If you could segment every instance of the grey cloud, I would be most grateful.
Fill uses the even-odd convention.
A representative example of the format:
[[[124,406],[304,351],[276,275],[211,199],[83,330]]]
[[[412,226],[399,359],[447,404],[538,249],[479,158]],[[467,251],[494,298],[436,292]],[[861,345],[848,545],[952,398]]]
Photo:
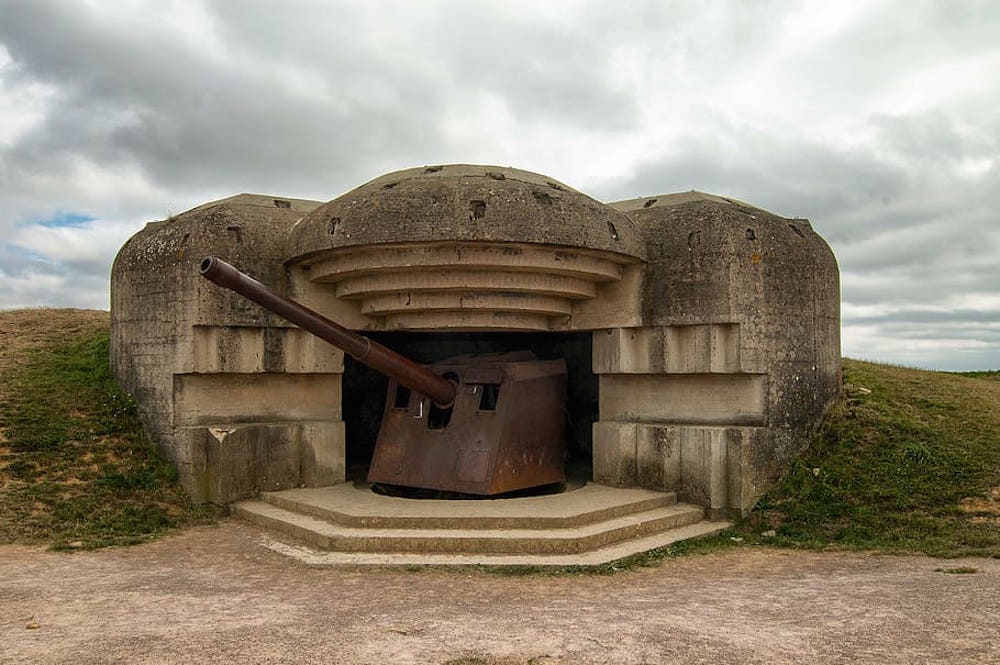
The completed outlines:
[[[995,138],[980,142],[976,137],[989,132],[999,111],[985,110],[980,118],[959,120],[935,111],[896,118],[881,116],[869,118],[875,141],[848,149],[807,140],[797,141],[733,126],[717,115],[711,118],[711,130],[677,143],[677,148],[658,162],[647,164],[628,182],[607,183],[610,199],[697,188],[749,201],[783,215],[808,217],[833,246],[841,267],[843,300],[850,305],[881,305],[888,310],[933,305],[946,308],[972,297],[996,297],[1000,292],[1000,157]],[[860,319],[845,316],[845,353],[864,356],[868,349],[855,343],[864,327],[881,339],[898,341],[878,349],[881,358],[914,359],[931,354],[952,368],[983,366],[1000,367],[1000,339],[994,324],[1000,321],[1000,311],[956,309],[941,314],[935,323],[904,314],[873,315]],[[936,339],[975,343],[976,349],[952,349],[945,343],[932,351],[921,345],[908,351],[905,342]],[[969,159],[993,159],[993,167],[982,173],[968,175],[964,170]]]
[[[584,127],[601,126],[606,132],[631,127],[639,111],[637,100],[620,86],[618,74],[607,59],[614,44],[595,36],[595,31],[579,26],[592,13],[589,8],[567,11],[567,20],[544,21],[540,16],[500,4],[439,2],[432,11],[411,2],[382,3],[374,10],[347,3],[319,8],[311,3],[294,3],[276,16],[268,2],[252,2],[236,15],[221,16],[226,3],[217,2],[212,5],[220,12],[219,25],[229,43],[267,43],[288,63],[330,62],[328,83],[332,88],[343,86],[342,69],[354,70],[361,81],[382,82],[398,100],[446,99],[460,106],[474,101],[477,95],[487,94],[509,103],[509,111],[521,122],[551,121]]]
[[[55,209],[138,223],[244,190],[326,200],[386,170],[442,161],[491,161],[496,154],[545,160],[551,144],[622,145],[637,153],[615,162],[615,173],[604,173],[605,155],[594,152],[588,182],[574,183],[604,201],[695,188],[738,198],[783,215],[809,217],[839,255],[846,305],[887,313],[845,319],[845,351],[864,352],[850,340],[878,341],[885,357],[919,360],[930,334],[972,345],[933,352],[942,363],[983,362],[1000,368],[1000,351],[989,308],[968,310],[968,297],[995,298],[1000,289],[1000,90],[993,76],[969,83],[955,99],[934,98],[890,113],[884,100],[924,69],[1000,57],[1000,11],[995,3],[888,2],[847,7],[858,16],[835,31],[788,35],[800,9],[786,3],[592,2],[567,3],[405,2],[205,2],[194,19],[170,17],[143,8],[45,0],[14,0],[0,4],[0,44],[11,56],[0,85],[45,84],[53,89],[48,112],[35,127],[0,149],[0,270],[22,293],[4,297],[49,304],[106,300],[108,259],[30,256],[1,241]],[[857,137],[813,129],[820,116],[844,121]],[[894,339],[914,340],[914,346],[893,350]],[[932,322],[928,307],[951,309]],[[496,128],[492,112],[501,114],[506,125]]]
[[[280,73],[240,65],[238,60],[219,62],[170,38],[169,31],[156,32],[155,27],[96,22],[82,5],[34,3],[12,5],[7,11],[0,36],[24,75],[59,86],[57,105],[41,126],[10,150],[13,161],[37,165],[59,154],[82,154],[102,163],[137,163],[155,181],[168,187],[210,183],[246,183],[246,188],[291,190],[326,183],[336,191],[349,183],[352,176],[390,148],[417,155],[444,141],[432,111],[442,103],[431,95],[404,108],[381,108],[351,94],[351,79],[365,74],[347,72],[346,82],[328,102],[284,84]],[[45,39],[36,39],[36,25],[46,25]],[[302,185],[302,173],[308,174],[308,184]]]
[[[785,77],[786,87],[790,94],[810,99],[819,106],[850,110],[871,98],[887,94],[904,81],[907,74],[927,68],[953,63],[967,57],[991,53],[1000,37],[1000,27],[996,4],[988,1],[953,3],[930,0],[915,0],[903,2],[831,3],[830,8],[850,10],[857,14],[856,20],[849,21],[827,39],[815,39],[808,33],[799,36],[811,47],[797,54],[793,61],[783,62],[779,75]],[[776,10],[774,22],[779,23],[791,13],[786,4],[784,16]]]
[[[882,115],[873,117],[869,120],[870,125],[877,129],[881,147],[895,156],[904,158],[911,167],[936,167],[953,168],[960,165],[962,160],[993,157],[1000,154],[1000,139],[994,130],[1000,126],[1000,111],[995,107],[974,109],[975,117],[952,117],[940,110],[935,110],[895,117]]]
[[[4,243],[0,243],[0,277],[5,285],[0,291],[0,309],[46,306],[107,309],[109,302],[107,272],[96,272],[85,267],[75,268],[51,261],[42,256],[27,254]]]
[[[927,259],[915,257],[912,265],[899,269],[882,271],[877,274],[857,274],[841,259],[842,281],[842,297],[846,303],[860,305],[883,303],[889,306],[895,306],[926,303],[947,306],[954,297],[973,295],[996,294],[1000,283],[1000,271],[996,267],[984,266],[980,268],[950,267],[940,266]]]
[[[609,198],[654,194],[697,189],[741,199],[789,217],[808,216],[821,223],[828,215],[901,196],[906,188],[906,176],[882,162],[874,155],[855,149],[843,149],[813,141],[797,141],[749,127],[735,125],[709,109],[702,114],[703,125],[677,142],[661,160],[641,165],[637,176],[624,182],[608,183],[601,187],[603,196]]]
[[[844,320],[854,325],[860,325],[874,323],[900,325],[941,325],[966,326],[978,329],[983,329],[982,323],[995,328],[1000,332],[1000,310],[993,310],[985,311],[960,308],[946,311],[942,310],[918,309],[876,316],[845,316]]]
[[[992,221],[985,215],[972,215],[957,211],[952,215],[944,215],[918,219],[912,226],[892,228],[885,231],[875,226],[869,234],[861,235],[849,242],[839,243],[838,252],[840,259],[854,274],[863,275],[883,272],[903,267],[912,267],[918,270],[929,266],[935,268],[930,276],[937,278],[945,271],[979,272],[981,277],[996,276],[996,256],[1000,255],[1000,229],[992,229],[985,225]],[[994,282],[982,284],[994,289],[1000,285]]]
[[[993,345],[1000,344],[1000,331],[995,327],[981,325],[975,326],[912,325],[905,322],[892,321],[879,326],[880,333],[897,339],[938,340],[945,338],[953,340],[974,340]]]
[[[851,346],[849,355],[853,357],[886,361],[914,366],[951,370],[965,370],[1000,367],[1000,312],[965,312],[957,311],[953,314],[937,313],[933,316],[926,313],[891,313],[881,317],[845,317],[843,324],[843,337]]]
[[[445,110],[480,92],[506,100],[520,122],[603,123],[607,132],[627,126],[637,112],[636,101],[621,91],[607,91],[614,80],[590,35],[550,32],[543,26],[515,23],[507,16],[478,11],[489,30],[460,32],[476,17],[461,3],[424,30],[414,30],[424,65],[414,67],[399,44],[366,42],[366,21],[358,19],[359,6],[325,9],[298,5],[280,10],[249,6],[212,17],[222,39],[218,46],[232,57],[220,58],[183,41],[166,26],[98,21],[83,5],[35,2],[13,4],[6,11],[0,34],[23,75],[59,86],[57,106],[44,123],[11,150],[10,160],[37,167],[60,154],[83,154],[104,164],[136,163],[157,183],[167,187],[235,183],[242,189],[331,197],[355,182],[359,173],[375,175],[388,153],[402,167],[431,160],[434,155],[456,152],[444,130]],[[403,18],[420,19],[420,13],[396,6]],[[273,48],[277,56],[264,63],[258,51]],[[46,25],[41,39],[33,26]],[[299,85],[294,79],[299,73],[307,83]],[[391,12],[379,21],[394,21]]]

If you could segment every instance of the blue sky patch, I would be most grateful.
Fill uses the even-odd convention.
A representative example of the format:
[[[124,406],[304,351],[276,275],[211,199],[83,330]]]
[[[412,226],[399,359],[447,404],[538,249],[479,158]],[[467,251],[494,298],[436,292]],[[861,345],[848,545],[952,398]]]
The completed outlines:
[[[0,260],[6,269],[7,274],[20,273],[30,263],[55,264],[52,259],[32,250],[4,241],[0,241]]]
[[[96,219],[95,217],[81,213],[65,212],[58,212],[52,217],[46,220],[42,220],[35,222],[39,225],[51,228],[60,227],[74,227],[81,226]]]

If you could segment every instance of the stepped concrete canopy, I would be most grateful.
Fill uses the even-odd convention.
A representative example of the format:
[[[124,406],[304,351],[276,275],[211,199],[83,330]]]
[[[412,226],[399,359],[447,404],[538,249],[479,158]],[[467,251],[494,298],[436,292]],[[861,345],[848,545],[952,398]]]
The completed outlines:
[[[570,455],[600,484],[675,492],[717,517],[746,513],[804,447],[840,386],[839,271],[831,250],[805,220],[783,218],[741,202],[694,191],[605,204],[547,176],[495,166],[448,165],[415,168],[382,176],[327,203],[245,194],[203,205],[168,220],[150,223],[121,248],[112,273],[112,365],[121,385],[134,395],[145,423],[162,450],[178,467],[183,484],[196,500],[227,503],[270,490],[342,484],[350,467],[369,463],[374,419],[383,410],[384,385],[328,344],[198,277],[198,262],[206,255],[220,256],[270,288],[427,364],[462,353],[531,350],[543,358],[565,357],[568,366],[567,417]]]

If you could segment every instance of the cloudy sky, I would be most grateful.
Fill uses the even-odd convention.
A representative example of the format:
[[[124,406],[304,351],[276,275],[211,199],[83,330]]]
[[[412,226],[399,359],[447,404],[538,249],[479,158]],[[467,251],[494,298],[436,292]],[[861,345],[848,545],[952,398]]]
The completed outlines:
[[[0,308],[47,306],[107,308],[109,264],[121,243],[145,223],[241,191],[326,200],[386,171],[427,164],[464,162],[509,165],[550,175],[604,201],[693,189],[739,198],[786,216],[808,217],[833,247],[842,268],[844,355],[939,369],[1000,368],[1000,2],[953,0],[611,2],[507,1],[348,2],[0,0]]]

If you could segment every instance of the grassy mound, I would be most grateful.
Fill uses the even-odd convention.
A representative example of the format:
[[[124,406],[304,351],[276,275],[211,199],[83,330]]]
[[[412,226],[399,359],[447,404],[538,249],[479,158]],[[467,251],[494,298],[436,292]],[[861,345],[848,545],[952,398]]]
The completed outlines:
[[[88,548],[141,542],[177,526],[212,520],[211,511],[192,506],[177,484],[174,469],[160,457],[140,425],[133,402],[116,388],[108,367],[108,313],[56,310],[0,312],[0,483],[0,542],[45,543],[57,548]]]
[[[844,393],[828,415],[808,452],[800,458],[781,483],[764,498],[749,519],[738,528],[751,543],[774,531],[768,541],[787,546],[817,548],[835,547],[895,552],[913,551],[942,556],[977,555],[1000,556],[1000,372],[944,373],[844,360]]]

